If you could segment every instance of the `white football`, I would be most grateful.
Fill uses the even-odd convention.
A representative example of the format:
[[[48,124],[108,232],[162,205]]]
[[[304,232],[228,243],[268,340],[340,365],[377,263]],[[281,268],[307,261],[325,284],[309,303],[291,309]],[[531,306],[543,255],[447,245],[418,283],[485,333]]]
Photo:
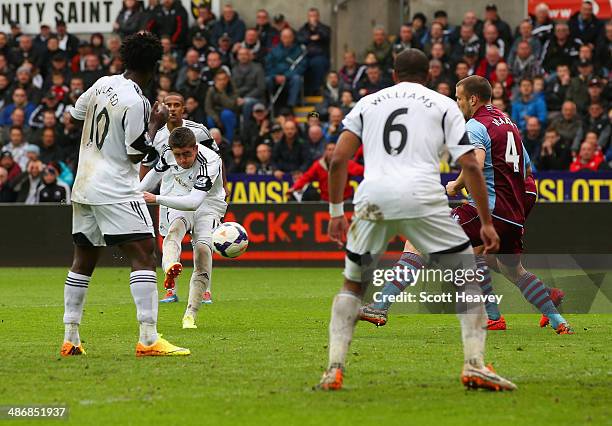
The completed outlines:
[[[246,231],[243,226],[235,222],[225,222],[214,230],[212,238],[214,251],[220,255],[227,258],[234,258],[238,257],[244,253],[248,246],[248,236]]]

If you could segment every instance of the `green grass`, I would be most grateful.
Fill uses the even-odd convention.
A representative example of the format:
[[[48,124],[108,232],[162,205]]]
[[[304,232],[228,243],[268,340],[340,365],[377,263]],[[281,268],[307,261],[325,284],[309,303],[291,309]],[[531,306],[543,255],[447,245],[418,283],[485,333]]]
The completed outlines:
[[[612,369],[610,361],[612,314],[569,315],[578,333],[573,336],[557,336],[549,329],[538,329],[536,314],[506,315],[510,330],[488,334],[487,359],[495,364],[497,370],[520,385],[516,393],[465,392],[458,380],[462,357],[459,325],[454,315],[392,315],[388,326],[378,329],[366,323],[358,324],[349,359],[345,391],[330,394],[310,391],[326,365],[327,327],[331,300],[340,284],[340,269],[217,269],[214,273],[214,305],[202,307],[198,330],[181,330],[180,325],[190,270],[186,270],[179,284],[182,303],[159,307],[159,329],[171,342],[191,348],[192,357],[136,359],[134,352],[137,336],[135,313],[127,282],[128,269],[108,268],[97,270],[91,283],[81,333],[88,356],[61,359],[58,354],[63,335],[63,284],[66,268],[0,269],[0,286],[3,296],[0,306],[0,405],[21,404],[68,404],[71,424],[204,424],[209,425],[292,424],[397,424],[542,425],[611,424],[610,391],[612,384]]]

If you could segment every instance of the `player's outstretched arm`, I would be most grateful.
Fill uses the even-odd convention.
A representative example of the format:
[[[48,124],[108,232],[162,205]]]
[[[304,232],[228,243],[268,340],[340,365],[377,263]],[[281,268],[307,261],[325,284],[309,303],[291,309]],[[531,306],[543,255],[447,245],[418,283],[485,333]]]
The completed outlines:
[[[491,214],[488,204],[488,198],[487,189],[481,167],[473,150],[460,156],[457,160],[461,167],[466,186],[475,202],[482,225],[481,230],[481,237],[484,243],[485,254],[489,252],[496,252],[499,247],[499,237],[493,226]]]
[[[328,232],[331,240],[342,246],[346,239],[346,235],[348,228],[348,222],[344,215],[343,205],[344,197],[344,189],[346,185],[348,177],[348,161],[353,158],[361,143],[359,137],[351,131],[345,130],[340,136],[331,160],[329,170],[329,203],[330,221],[328,227]]]
[[[194,188],[188,195],[182,196],[167,196],[155,195],[148,192],[144,192],[144,198],[147,203],[157,203],[177,210],[186,211],[195,211],[205,200],[207,192]]]

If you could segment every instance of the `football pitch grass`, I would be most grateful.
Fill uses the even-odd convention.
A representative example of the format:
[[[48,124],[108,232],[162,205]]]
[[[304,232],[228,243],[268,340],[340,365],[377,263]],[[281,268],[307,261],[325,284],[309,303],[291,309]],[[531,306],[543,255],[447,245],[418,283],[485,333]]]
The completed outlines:
[[[0,287],[3,296],[0,305],[0,406],[43,404],[67,405],[70,424],[201,424],[212,425],[391,424],[542,425],[610,424],[612,416],[610,393],[612,386],[611,347],[612,314],[568,315],[578,334],[558,337],[551,329],[539,329],[537,314],[506,315],[510,330],[488,333],[486,360],[520,387],[514,394],[465,391],[459,381],[462,358],[459,323],[454,315],[391,315],[388,326],[377,329],[369,323],[359,323],[351,347],[344,390],[330,394],[310,390],[319,380],[327,360],[327,329],[332,298],[340,285],[340,269],[258,268],[217,268],[213,275],[213,305],[202,307],[197,330],[181,330],[181,319],[185,306],[190,269],[185,270],[179,281],[180,303],[159,306],[159,329],[170,342],[192,349],[191,357],[135,358],[138,331],[132,299],[128,289],[128,268],[99,268],[90,285],[81,332],[87,356],[62,358],[58,355],[63,336],[63,284],[66,268],[1,268]],[[15,423],[43,424],[38,420]]]

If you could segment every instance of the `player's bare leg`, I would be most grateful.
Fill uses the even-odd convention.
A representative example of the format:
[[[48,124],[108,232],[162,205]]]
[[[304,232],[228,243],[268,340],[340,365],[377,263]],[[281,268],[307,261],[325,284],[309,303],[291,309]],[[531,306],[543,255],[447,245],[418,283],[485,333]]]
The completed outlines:
[[[487,324],[487,315],[484,304],[480,302],[460,302],[457,296],[457,317],[460,322],[464,353],[464,362],[461,378],[463,385],[471,389],[481,388],[496,391],[516,389],[516,385],[495,373],[490,366],[485,366],[484,359]],[[463,250],[455,253],[442,255],[438,261],[441,268],[450,269],[475,270],[477,267],[472,247],[468,247]],[[460,283],[456,288],[457,295],[465,295],[465,300],[477,300],[482,294],[481,285],[475,280]]]
[[[188,304],[182,321],[184,329],[193,328],[197,328],[195,322],[197,315],[202,303],[202,294],[209,287],[212,276],[212,250],[207,244],[200,242],[196,242],[193,247],[194,251],[194,269],[191,277],[190,284]]]
[[[170,225],[166,237],[164,238],[162,252],[162,267],[165,273],[164,286],[166,293],[161,302],[166,303],[178,302],[178,297],[176,293],[176,279],[182,271],[182,265],[180,261],[182,242],[187,230],[184,220],[176,219]]]
[[[341,290],[335,297],[333,301],[331,313],[331,318],[329,326],[329,361],[328,366],[317,388],[323,390],[338,390],[342,388],[344,367],[347,353],[351,343],[355,325],[359,315],[359,311],[364,291],[363,286],[358,282],[345,279],[344,284]]]
[[[575,334],[569,324],[557,310],[556,306],[562,300],[563,294],[558,295],[553,293],[553,289],[548,289],[538,277],[523,268],[520,258],[512,261],[513,259],[501,261],[498,257],[498,264],[503,275],[518,287],[526,300],[536,307],[550,322],[550,324],[558,334]],[[551,297],[551,293],[554,297],[561,296],[556,299],[556,304]]]
[[[65,308],[63,320],[65,327],[64,341],[60,353],[63,356],[80,355],[85,353],[80,339],[79,328],[82,318],[84,304],[90,279],[99,258],[100,252],[100,247],[75,245],[73,263],[67,276],[64,289],[64,304]]]
[[[157,282],[155,269],[154,238],[146,239],[124,243],[119,246],[131,261],[132,269],[130,276],[130,288],[137,310],[137,318],[140,328],[140,335],[136,350],[136,356],[153,356],[190,355],[190,350],[172,345],[157,334],[158,303]]]

